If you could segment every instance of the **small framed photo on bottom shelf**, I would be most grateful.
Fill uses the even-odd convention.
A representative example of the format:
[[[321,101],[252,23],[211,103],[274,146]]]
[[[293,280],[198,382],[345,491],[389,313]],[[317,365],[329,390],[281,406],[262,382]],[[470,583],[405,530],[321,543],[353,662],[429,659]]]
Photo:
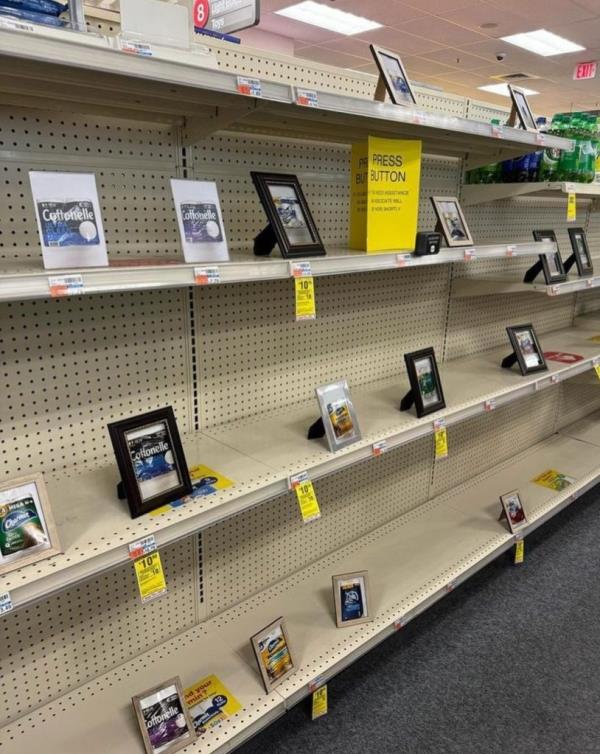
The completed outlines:
[[[191,493],[192,485],[173,410],[170,406],[109,424],[108,428],[132,517],[136,517]]]
[[[460,247],[473,245],[473,239],[457,197],[431,197],[431,201],[441,229],[448,247]]]
[[[253,636],[250,641],[257,661],[265,689],[268,693],[296,671],[284,620],[283,618],[278,618]]]
[[[370,601],[368,581],[368,575],[366,571],[332,576],[333,591],[337,626],[342,627],[369,622],[373,619],[370,614]]]
[[[539,343],[533,327],[530,323],[525,325],[511,326],[507,327],[507,332],[521,371],[522,375],[547,370],[547,366],[543,352]]]
[[[182,685],[178,676],[131,698],[140,728],[145,748],[146,754],[171,754],[180,750],[196,739],[197,737],[188,709],[185,703]]]
[[[593,275],[593,265],[587,242],[586,234],[583,228],[578,227],[576,228],[569,228],[569,235],[576,266],[580,277],[584,277]]]
[[[557,250],[552,253],[540,255],[540,263],[541,261],[545,281],[547,285],[563,282],[567,280],[567,275],[558,245]],[[547,240],[557,243],[556,235],[553,230],[534,230],[533,233],[535,242],[540,242]]]
[[[524,508],[518,491],[516,490],[500,496],[503,512],[508,524],[511,533],[515,533],[528,523]]]
[[[316,388],[316,392],[326,435],[330,449],[333,452],[362,439],[355,410],[350,395],[347,380],[338,382]]]
[[[404,355],[405,362],[409,380],[418,418],[442,409],[446,406],[437,365],[434,349],[431,347]]]
[[[52,556],[61,552],[57,530],[52,513],[42,474],[34,474],[0,484],[0,575]]]

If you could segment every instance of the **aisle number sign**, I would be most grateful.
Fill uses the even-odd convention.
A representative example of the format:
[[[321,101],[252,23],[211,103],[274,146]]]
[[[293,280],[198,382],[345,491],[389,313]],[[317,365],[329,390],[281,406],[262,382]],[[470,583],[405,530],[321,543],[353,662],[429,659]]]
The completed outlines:
[[[312,720],[315,720],[327,714],[328,708],[327,685],[324,685],[314,691],[312,695]]]
[[[295,290],[295,306],[296,320],[314,320],[316,317],[316,305],[314,287],[314,278],[311,276],[303,276],[294,278]]]
[[[139,590],[142,603],[146,603],[159,597],[166,593],[167,589],[166,582],[162,566],[160,555],[159,551],[155,551],[135,561],[134,566]]]

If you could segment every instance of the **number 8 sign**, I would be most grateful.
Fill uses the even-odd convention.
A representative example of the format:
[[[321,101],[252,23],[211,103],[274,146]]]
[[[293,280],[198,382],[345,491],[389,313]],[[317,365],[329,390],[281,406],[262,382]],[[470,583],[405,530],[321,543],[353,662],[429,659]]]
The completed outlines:
[[[195,28],[205,28],[209,19],[210,11],[209,0],[194,0],[193,9],[193,22]]]

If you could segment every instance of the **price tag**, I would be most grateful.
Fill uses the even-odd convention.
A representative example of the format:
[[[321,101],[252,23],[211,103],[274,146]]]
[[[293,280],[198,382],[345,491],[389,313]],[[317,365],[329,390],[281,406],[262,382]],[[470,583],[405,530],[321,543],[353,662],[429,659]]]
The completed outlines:
[[[61,297],[73,295],[79,295],[84,293],[83,278],[79,273],[74,275],[52,276],[48,277],[48,284],[51,297]]]
[[[476,252],[474,248],[468,248],[470,249],[465,249],[464,253],[464,257],[465,261],[469,261],[475,258],[476,254]]]
[[[327,685],[324,685],[314,691],[312,695],[312,719],[313,721],[327,714],[328,710]]]
[[[325,684],[325,678],[322,676],[318,676],[308,682],[308,688],[310,692],[313,692]]]
[[[303,106],[310,107],[318,107],[318,95],[316,91],[302,88],[296,88],[296,104]]]
[[[437,460],[448,458],[448,447],[446,423],[444,419],[438,419],[434,421],[435,458]]]
[[[208,285],[218,283],[220,282],[220,269],[217,267],[194,267],[194,281],[196,285]]]
[[[148,43],[137,41],[120,39],[120,48],[122,52],[144,57],[151,57],[153,53],[151,45]]]
[[[156,549],[156,544],[154,535],[150,535],[140,540],[129,544],[129,557],[135,560],[148,554]]]
[[[413,254],[397,254],[396,257],[396,265],[399,267],[403,267],[413,260]]]
[[[0,594],[0,615],[7,613],[13,610],[13,605],[11,597],[9,591],[4,593]]]
[[[516,255],[516,246],[512,245],[508,245],[506,249],[506,256],[508,257],[512,257]]]
[[[553,296],[559,295],[559,293],[560,289],[558,285],[552,285],[550,289],[550,295]]]
[[[314,289],[314,281],[313,277],[299,277],[294,280],[295,288],[295,302],[296,320],[312,320],[316,319],[316,307]]]
[[[35,27],[30,24],[24,23],[15,19],[5,18],[0,18],[0,28],[5,28],[7,29],[21,31],[30,33],[35,32]]]
[[[142,604],[151,601],[165,594],[167,590],[166,582],[163,570],[159,550],[155,551],[135,561],[134,566]]]
[[[567,222],[572,222],[576,221],[576,194],[573,192],[569,192],[567,200]]]
[[[588,288],[592,288],[594,285],[594,279],[587,279],[586,282],[586,287]]]
[[[379,456],[387,452],[388,448],[387,442],[386,440],[382,440],[377,442],[372,445],[372,450],[373,456]]]
[[[494,399],[489,399],[484,402],[484,409],[487,413],[488,412],[495,410],[496,406],[496,400]]]
[[[515,543],[514,564],[522,564],[524,561],[524,555],[525,551],[524,546],[524,539],[520,538],[522,539],[517,539]]]
[[[455,591],[454,590],[456,586],[456,582],[452,581],[453,582],[449,582],[445,587],[445,591],[449,593],[453,591]]]
[[[541,146],[545,146],[546,143],[545,134],[541,132],[537,132],[536,135],[536,141],[537,145]]]
[[[557,384],[560,380],[560,375],[558,374],[552,374],[550,377],[550,382],[553,384]]]
[[[308,477],[307,473],[304,472],[290,478],[290,485],[296,494],[302,517],[304,523],[309,523],[320,518],[321,514],[317,498],[312,483]]]
[[[492,124],[491,127],[491,132],[493,137],[498,138],[503,138],[503,126],[498,124]]]
[[[594,369],[596,373],[599,380],[600,380],[600,363],[595,363],[594,365]]]
[[[414,111],[412,117],[413,123],[421,125],[425,124],[426,118],[426,116],[424,112],[420,111]]]
[[[249,96],[258,97],[262,97],[262,87],[260,79],[240,76],[237,76],[237,89],[239,93]]]
[[[406,625],[406,621],[404,617],[403,617],[396,619],[393,624],[395,630],[398,631],[402,629]]]
[[[300,262],[290,262],[290,272],[291,276],[295,278],[302,277],[312,277],[312,270],[310,261],[304,261]]]

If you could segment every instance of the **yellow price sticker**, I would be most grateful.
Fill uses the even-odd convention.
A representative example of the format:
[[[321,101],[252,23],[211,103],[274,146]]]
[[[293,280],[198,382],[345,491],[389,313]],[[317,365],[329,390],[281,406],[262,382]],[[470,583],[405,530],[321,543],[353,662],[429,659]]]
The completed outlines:
[[[446,425],[444,420],[436,420],[434,424],[435,455],[435,459],[443,459],[448,457],[448,442]]]
[[[316,306],[314,288],[314,279],[311,275],[304,277],[298,277],[294,279],[295,287],[295,298],[296,320],[316,319]]]
[[[517,564],[522,564],[524,561],[524,539],[518,539],[515,544],[515,548],[514,563]]]
[[[150,601],[163,595],[167,590],[166,582],[162,566],[160,555],[157,550],[133,562],[142,603]]]
[[[320,518],[321,514],[317,498],[311,480],[306,480],[294,485],[294,487],[303,521],[307,523]]]
[[[328,706],[327,685],[324,685],[314,691],[312,695],[312,720],[315,720],[327,714],[328,710]]]
[[[598,377],[599,380],[600,378],[600,364],[595,364],[594,367],[596,373]]]
[[[567,205],[567,222],[574,222],[576,219],[576,195],[573,191],[568,194]]]

